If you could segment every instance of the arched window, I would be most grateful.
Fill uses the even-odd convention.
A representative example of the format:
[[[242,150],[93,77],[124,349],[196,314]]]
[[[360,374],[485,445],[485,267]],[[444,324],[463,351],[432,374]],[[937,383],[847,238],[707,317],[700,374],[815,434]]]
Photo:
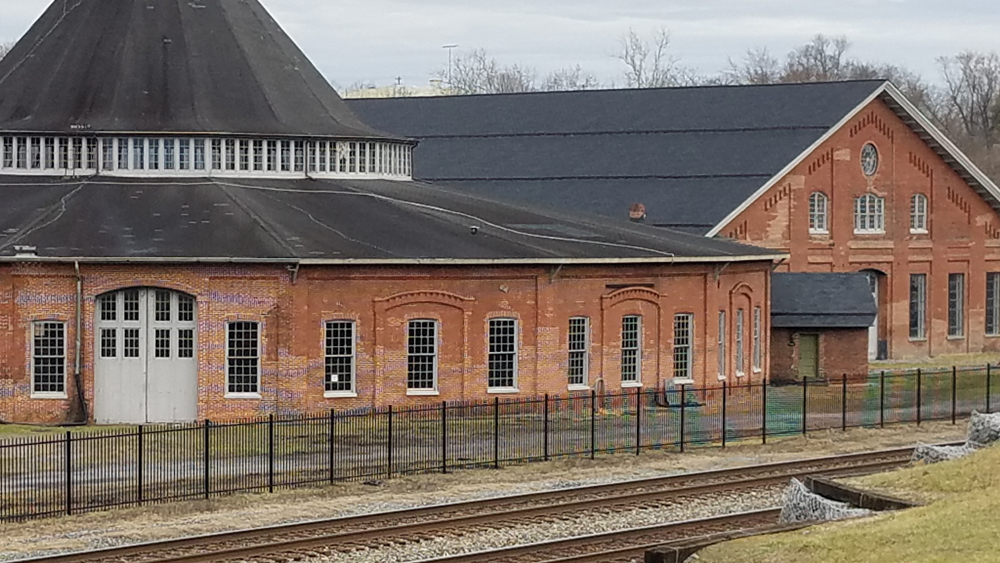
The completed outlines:
[[[811,233],[819,233],[824,234],[828,233],[828,198],[823,192],[815,192],[810,195],[809,204],[809,229]]]
[[[911,222],[910,229],[911,233],[926,233],[928,221],[928,202],[926,196],[922,194],[916,194],[911,199]]]
[[[855,234],[879,234],[884,233],[885,220],[884,211],[884,199],[873,194],[868,194],[858,197],[855,201]]]

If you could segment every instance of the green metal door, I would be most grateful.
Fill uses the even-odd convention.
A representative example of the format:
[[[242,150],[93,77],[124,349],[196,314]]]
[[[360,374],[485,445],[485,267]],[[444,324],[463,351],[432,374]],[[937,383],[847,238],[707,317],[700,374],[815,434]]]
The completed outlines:
[[[801,334],[799,337],[799,378],[816,378],[819,374],[819,335],[815,334]]]

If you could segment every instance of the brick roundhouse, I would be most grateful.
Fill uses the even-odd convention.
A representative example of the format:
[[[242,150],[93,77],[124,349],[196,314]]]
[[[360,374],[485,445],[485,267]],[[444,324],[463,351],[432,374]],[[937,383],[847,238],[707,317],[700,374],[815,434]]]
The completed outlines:
[[[69,7],[56,1],[0,63],[0,184],[6,204],[0,209],[0,420],[7,422],[170,422],[380,406],[717,382],[720,361],[734,366],[732,381],[760,382],[769,378],[770,271],[783,254],[734,242],[488,202],[445,187],[412,180],[412,140],[378,132],[361,122],[256,1],[83,0]],[[744,327],[746,338],[727,355],[716,352],[716,313],[721,309]]]

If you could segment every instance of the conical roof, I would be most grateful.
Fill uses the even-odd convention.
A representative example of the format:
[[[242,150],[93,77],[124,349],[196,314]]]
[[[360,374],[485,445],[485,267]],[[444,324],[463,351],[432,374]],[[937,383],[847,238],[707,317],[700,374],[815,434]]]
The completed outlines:
[[[341,98],[257,0],[56,0],[0,63],[0,130],[33,132],[214,133],[356,137],[386,137],[362,123],[343,102]]]

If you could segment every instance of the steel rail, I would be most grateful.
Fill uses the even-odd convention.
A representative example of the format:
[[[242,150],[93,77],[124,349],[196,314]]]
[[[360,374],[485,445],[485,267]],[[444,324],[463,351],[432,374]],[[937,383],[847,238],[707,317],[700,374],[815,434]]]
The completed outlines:
[[[573,512],[598,507],[631,506],[716,492],[735,491],[778,484],[792,477],[814,474],[841,475],[845,473],[876,472],[906,464],[914,448],[898,448],[872,452],[771,463],[602,484],[402,510],[213,534],[26,560],[23,563],[81,563],[99,561],[138,561],[144,563],[192,563],[247,558],[264,554],[331,546],[346,547],[357,543],[445,529],[453,529],[488,524],[494,527],[506,521]]]
[[[640,556],[648,549],[711,534],[774,526],[781,511],[780,507],[767,509],[613,531],[484,551],[424,560],[418,563],[511,563],[524,561],[534,563],[571,563],[604,562],[614,558]],[[561,555],[573,550],[584,550],[584,553]],[[625,546],[614,545],[625,541]],[[611,548],[601,547],[611,543]]]

